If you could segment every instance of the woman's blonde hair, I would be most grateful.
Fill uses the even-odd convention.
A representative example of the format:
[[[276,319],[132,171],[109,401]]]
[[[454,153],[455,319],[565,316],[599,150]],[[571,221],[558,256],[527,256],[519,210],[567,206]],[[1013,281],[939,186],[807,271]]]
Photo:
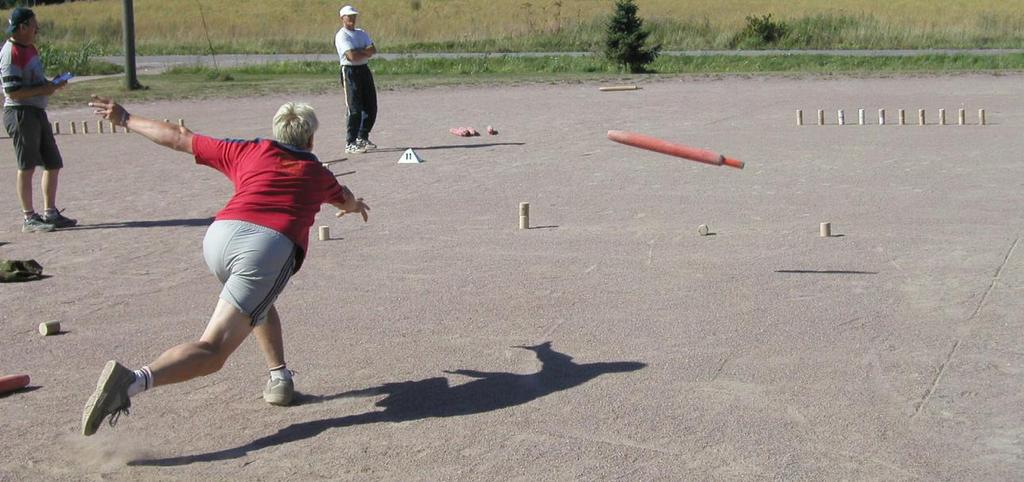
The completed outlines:
[[[279,108],[273,119],[273,133],[276,140],[283,143],[302,148],[310,147],[310,142],[317,129],[319,124],[313,107],[305,103],[287,102]]]

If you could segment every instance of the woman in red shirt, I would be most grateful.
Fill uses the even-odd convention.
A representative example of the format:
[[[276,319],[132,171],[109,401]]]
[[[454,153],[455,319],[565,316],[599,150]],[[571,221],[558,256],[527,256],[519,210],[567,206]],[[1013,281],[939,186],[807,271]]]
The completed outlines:
[[[194,133],[184,127],[131,115],[113,100],[95,96],[89,105],[106,119],[166,147],[194,155],[196,162],[220,171],[233,182],[236,192],[217,215],[204,240],[204,256],[211,270],[224,285],[217,306],[199,341],[184,343],[167,350],[152,363],[133,372],[116,361],[107,362],[95,391],[87,402],[83,415],[83,435],[92,435],[108,415],[112,426],[121,413],[127,413],[132,396],[154,387],[180,382],[217,372],[251,331],[266,356],[271,375],[263,394],[266,402],[277,405],[289,405],[295,390],[284,360],[280,318],[273,304],[291,276],[300,269],[307,249],[309,230],[322,204],[330,204],[339,209],[337,216],[356,212],[367,222],[369,206],[339,183],[333,174],[310,152],[318,122],[311,106],[287,102],[274,116],[274,140],[237,141],[216,139]]]

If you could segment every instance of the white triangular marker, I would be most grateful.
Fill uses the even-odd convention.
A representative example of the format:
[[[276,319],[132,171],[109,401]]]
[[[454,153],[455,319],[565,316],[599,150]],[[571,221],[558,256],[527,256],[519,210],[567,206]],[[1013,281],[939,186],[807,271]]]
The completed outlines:
[[[422,160],[416,153],[412,148],[407,148],[409,149],[405,150],[398,162],[399,163],[413,163],[415,164],[422,163]]]

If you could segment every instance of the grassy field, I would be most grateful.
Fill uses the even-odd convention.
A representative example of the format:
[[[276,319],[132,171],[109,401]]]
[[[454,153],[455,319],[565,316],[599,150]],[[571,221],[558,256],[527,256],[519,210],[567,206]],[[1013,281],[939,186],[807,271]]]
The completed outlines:
[[[770,15],[789,26],[790,33],[775,48],[1024,48],[1024,2],[1000,0],[904,0],[885,2],[874,0],[722,0],[715,2],[696,0],[638,0],[639,12],[653,32],[652,41],[662,43],[668,49],[719,49],[733,46],[748,17]],[[360,25],[370,32],[382,51],[555,51],[600,49],[604,38],[604,21],[612,10],[613,0],[574,0],[493,2],[488,0],[374,0],[354,3],[362,12]],[[141,53],[186,53],[209,52],[211,46],[217,52],[333,52],[333,36],[339,25],[337,11],[342,2],[321,0],[134,0],[137,41]],[[121,0],[99,0],[37,7],[43,30],[42,42],[67,47],[90,43],[107,54],[121,49]]]
[[[380,90],[448,85],[495,85],[519,83],[588,82],[646,82],[669,76],[685,74],[734,75],[738,74],[783,75],[833,74],[856,75],[944,73],[1024,70],[1024,53],[994,56],[962,55],[926,55],[910,57],[858,57],[811,55],[779,55],[751,57],[719,56],[677,57],[662,56],[652,65],[657,74],[625,75],[616,67],[598,57],[503,57],[460,59],[405,59],[374,62],[376,82]],[[320,93],[338,90],[337,67],[333,62],[282,62],[218,70],[201,67],[180,67],[159,75],[142,76],[140,80],[148,89],[128,92],[123,89],[123,78],[115,77],[76,84],[50,100],[52,106],[85,105],[90,94],[112,95],[130,102],[175,99],[190,99],[255,96],[286,93]]]

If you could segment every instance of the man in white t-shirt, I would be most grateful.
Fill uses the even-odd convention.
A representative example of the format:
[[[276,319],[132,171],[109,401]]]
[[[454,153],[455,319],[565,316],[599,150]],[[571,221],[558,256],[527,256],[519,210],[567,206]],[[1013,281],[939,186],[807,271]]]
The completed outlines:
[[[340,61],[340,80],[345,93],[347,109],[347,126],[346,153],[363,153],[378,146],[369,141],[369,135],[375,123],[377,112],[377,101],[376,90],[372,74],[367,64],[370,58],[376,54],[376,49],[369,35],[363,30],[356,27],[358,12],[351,6],[346,5],[340,11],[342,27],[336,35],[335,42]]]

